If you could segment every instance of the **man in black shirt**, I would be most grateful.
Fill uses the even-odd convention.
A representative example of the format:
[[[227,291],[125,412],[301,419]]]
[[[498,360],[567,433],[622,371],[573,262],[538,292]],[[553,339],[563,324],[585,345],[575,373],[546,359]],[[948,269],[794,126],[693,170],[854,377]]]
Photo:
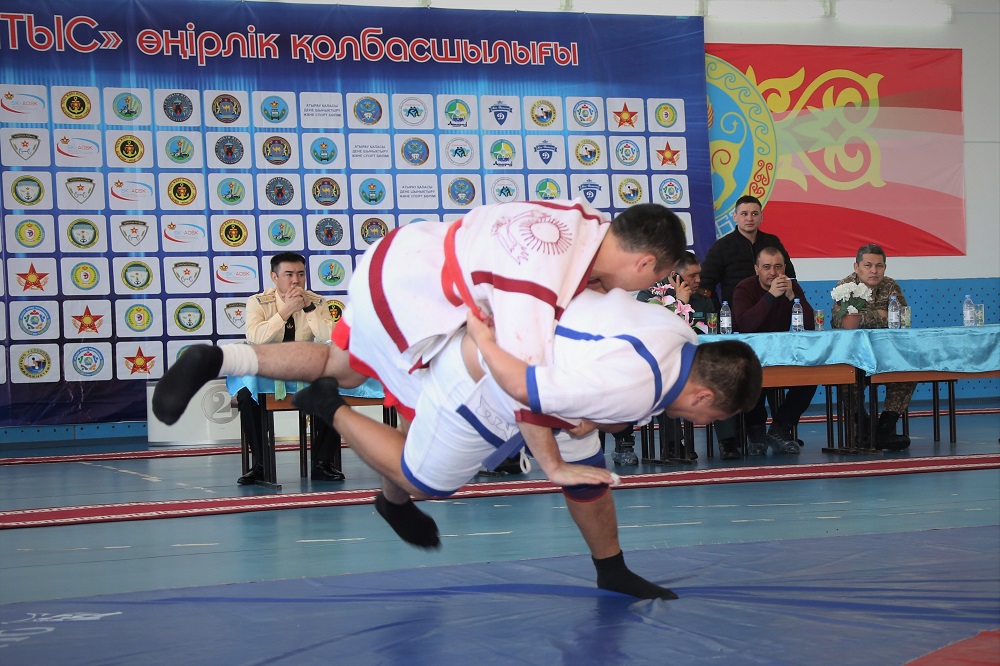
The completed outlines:
[[[780,249],[785,258],[785,274],[792,278],[797,277],[787,251],[777,236],[763,232],[759,228],[763,220],[762,205],[759,199],[751,195],[745,195],[737,200],[735,211],[736,229],[716,240],[709,250],[702,264],[701,287],[713,293],[713,297],[718,298],[717,306],[723,301],[727,301],[732,305],[732,294],[735,287],[740,281],[755,275],[755,260],[760,250],[766,247],[774,247]],[[720,293],[715,294],[717,285]]]

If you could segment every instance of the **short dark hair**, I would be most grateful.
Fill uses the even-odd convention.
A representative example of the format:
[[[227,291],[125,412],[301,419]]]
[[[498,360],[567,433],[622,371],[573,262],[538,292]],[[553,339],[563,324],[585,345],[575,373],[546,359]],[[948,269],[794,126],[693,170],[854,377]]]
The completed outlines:
[[[856,255],[856,263],[861,263],[864,254],[875,254],[883,256],[883,263],[887,263],[885,251],[882,247],[876,244],[867,244],[860,247]]]
[[[295,252],[286,251],[273,256],[270,261],[271,273],[277,273],[280,264],[285,263],[300,263],[305,265],[306,261],[304,256]]]
[[[762,389],[762,369],[759,359],[751,347],[742,341],[732,340],[698,344],[692,367],[691,378],[712,391],[715,396],[714,405],[722,411],[734,413],[750,411],[757,403]]]
[[[788,260],[783,251],[776,247],[772,246],[768,246],[760,249],[757,253],[755,257],[755,264],[759,262],[760,255],[767,254],[769,255],[774,254],[780,255],[787,263]]]
[[[611,230],[624,250],[630,252],[650,252],[656,259],[656,268],[661,270],[674,265],[686,250],[686,236],[683,224],[675,213],[662,205],[649,203],[633,205],[615,217],[611,223]]]
[[[694,252],[686,251],[684,253],[678,261],[675,269],[678,273],[688,268],[688,267],[700,264],[700,260]]]
[[[738,209],[740,205],[750,203],[756,204],[759,208],[763,208],[761,201],[756,197],[752,195],[747,194],[740,197],[736,202],[734,206],[734,210]]]

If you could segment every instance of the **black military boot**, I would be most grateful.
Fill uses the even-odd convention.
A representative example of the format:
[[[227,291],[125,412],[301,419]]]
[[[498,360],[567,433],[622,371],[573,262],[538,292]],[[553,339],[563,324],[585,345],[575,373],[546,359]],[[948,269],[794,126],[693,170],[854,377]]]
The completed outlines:
[[[900,415],[894,412],[888,411],[884,411],[880,414],[875,435],[875,447],[882,449],[895,451],[904,450],[910,446],[910,438],[904,435],[900,435],[896,434],[896,425]]]

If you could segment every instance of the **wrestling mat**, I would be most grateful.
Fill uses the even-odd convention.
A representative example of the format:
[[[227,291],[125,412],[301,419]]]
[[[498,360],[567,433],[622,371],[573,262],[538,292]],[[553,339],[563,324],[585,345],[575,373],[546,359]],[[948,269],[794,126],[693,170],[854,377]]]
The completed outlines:
[[[680,594],[676,602],[644,601],[595,589],[589,556],[454,566],[111,595],[0,606],[0,660],[7,664],[322,664],[440,666],[479,664],[598,665],[637,664],[878,664],[998,664],[1000,656],[1000,525],[917,532],[667,548],[625,553],[631,569]]]

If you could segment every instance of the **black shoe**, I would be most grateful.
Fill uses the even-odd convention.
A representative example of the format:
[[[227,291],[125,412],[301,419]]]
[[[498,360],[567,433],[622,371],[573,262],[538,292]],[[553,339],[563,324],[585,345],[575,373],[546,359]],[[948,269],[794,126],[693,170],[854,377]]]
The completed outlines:
[[[520,462],[520,454],[507,459],[495,468],[494,472],[504,473],[511,475],[518,475],[523,473]]]
[[[875,438],[876,448],[887,450],[896,451],[904,450],[910,446],[910,438],[904,435],[896,434],[896,425],[900,415],[893,412],[885,411],[879,416]]]
[[[342,481],[346,478],[344,474],[329,462],[325,461],[319,461],[313,465],[311,475],[311,480],[322,481]]]
[[[734,460],[742,458],[742,453],[736,439],[732,438],[729,438],[720,440],[719,445],[720,458],[723,460]]]
[[[264,477],[262,465],[254,465],[250,470],[237,479],[237,483],[240,485],[252,485],[256,482],[263,479]]]

